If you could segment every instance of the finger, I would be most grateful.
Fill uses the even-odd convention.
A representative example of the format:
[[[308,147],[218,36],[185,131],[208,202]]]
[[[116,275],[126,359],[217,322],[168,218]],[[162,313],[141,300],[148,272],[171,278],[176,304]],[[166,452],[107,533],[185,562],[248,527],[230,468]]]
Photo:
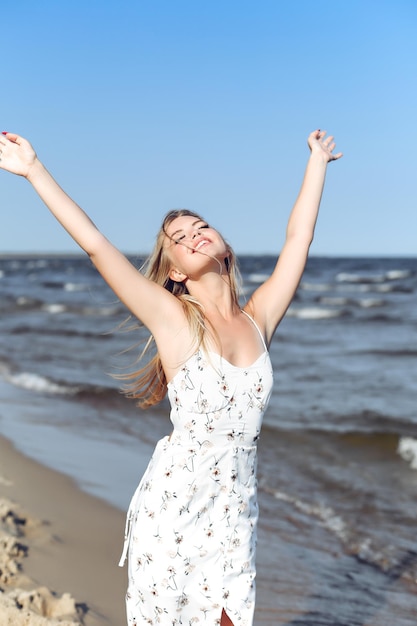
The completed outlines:
[[[334,155],[332,155],[333,160],[336,160],[342,157],[344,153],[340,152]]]
[[[330,146],[328,145],[333,142],[334,136],[330,135],[323,141],[323,143],[326,147]]]
[[[320,129],[315,129],[317,130],[312,131],[309,136],[309,139],[314,139],[318,140],[320,136]]]
[[[14,143],[20,144],[22,138],[17,135],[18,134],[3,131],[2,133],[6,138],[8,140]]]

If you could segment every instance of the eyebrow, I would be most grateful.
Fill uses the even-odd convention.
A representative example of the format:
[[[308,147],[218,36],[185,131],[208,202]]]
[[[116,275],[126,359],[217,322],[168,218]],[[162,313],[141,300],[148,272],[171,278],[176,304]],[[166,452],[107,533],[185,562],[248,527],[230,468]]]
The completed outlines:
[[[183,231],[185,229],[179,229],[175,231],[168,237],[172,238],[177,234]],[[198,219],[192,223],[192,226],[196,225],[197,223],[202,222],[204,223],[204,220],[199,218],[200,219]]]

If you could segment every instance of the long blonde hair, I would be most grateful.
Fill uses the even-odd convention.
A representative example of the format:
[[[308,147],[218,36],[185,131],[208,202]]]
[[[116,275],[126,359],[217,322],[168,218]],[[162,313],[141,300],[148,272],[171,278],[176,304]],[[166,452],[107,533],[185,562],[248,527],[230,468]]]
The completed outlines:
[[[215,332],[213,328],[208,329],[203,308],[199,302],[190,295],[184,283],[173,281],[169,276],[172,265],[165,248],[164,243],[168,236],[167,229],[174,219],[179,217],[188,216],[204,221],[197,213],[184,209],[169,211],[164,219],[156,239],[154,249],[141,269],[148,279],[164,287],[180,300],[196,343],[196,350],[201,347],[206,348],[206,331]],[[118,375],[115,377],[129,382],[123,386],[123,391],[128,397],[136,399],[138,405],[142,408],[147,408],[158,403],[165,397],[167,389],[167,381],[156,346],[154,338],[151,334],[138,358],[139,362],[145,355],[149,357],[145,365],[135,371],[125,374]],[[236,256],[231,247],[226,243],[228,253],[225,261],[228,274],[233,303],[239,307],[239,298],[240,276]]]

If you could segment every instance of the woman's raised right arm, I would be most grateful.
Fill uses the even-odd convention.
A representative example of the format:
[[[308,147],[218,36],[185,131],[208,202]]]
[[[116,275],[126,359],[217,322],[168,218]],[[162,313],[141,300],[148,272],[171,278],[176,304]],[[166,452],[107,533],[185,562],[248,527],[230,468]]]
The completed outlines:
[[[32,185],[37,193],[54,216],[76,242],[89,256],[105,280],[128,309],[149,328],[152,333],[157,335],[182,325],[184,316],[181,305],[178,300],[162,287],[144,277],[116,247],[112,245],[97,228],[85,212],[66,194],[39,160],[30,143],[23,138],[12,133],[5,133],[0,138],[0,168],[26,178]]]

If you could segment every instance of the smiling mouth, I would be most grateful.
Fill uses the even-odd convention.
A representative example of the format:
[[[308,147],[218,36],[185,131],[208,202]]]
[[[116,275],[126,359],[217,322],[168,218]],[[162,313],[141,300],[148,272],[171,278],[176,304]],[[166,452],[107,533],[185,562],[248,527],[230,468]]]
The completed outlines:
[[[201,247],[202,247],[208,243],[210,243],[209,240],[205,239],[203,239],[195,246],[194,250],[197,251],[201,249]]]

